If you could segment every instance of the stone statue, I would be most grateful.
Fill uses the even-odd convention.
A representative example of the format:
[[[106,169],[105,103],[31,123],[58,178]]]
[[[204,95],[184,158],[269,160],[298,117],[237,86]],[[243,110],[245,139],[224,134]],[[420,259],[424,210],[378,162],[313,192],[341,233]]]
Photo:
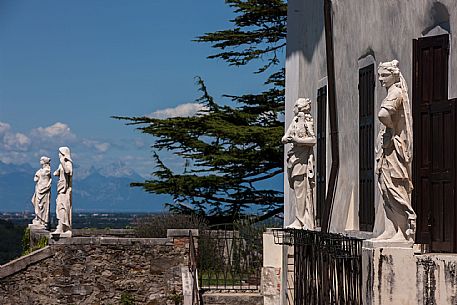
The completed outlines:
[[[384,211],[383,215],[385,226],[384,230],[375,240],[400,241],[414,243],[415,225],[416,215],[411,205],[411,193],[413,189],[411,173],[411,163],[413,155],[412,147],[413,143],[411,108],[409,100],[407,85],[398,67],[398,61],[394,60],[390,62],[380,63],[378,69],[379,81],[387,90],[387,96],[382,102],[378,115],[381,125],[377,141],[376,158],[376,172],[378,176],[378,184],[383,200]]]
[[[41,168],[35,173],[34,180],[36,182],[34,195],[31,200],[34,207],[35,217],[32,222],[33,225],[38,226],[43,228],[47,228],[49,223],[49,214],[51,187],[52,178],[51,177],[50,158],[44,156],[40,158],[40,162]]]
[[[304,98],[299,98],[294,105],[294,117],[283,138],[282,143],[291,143],[292,145],[287,154],[287,173],[290,188],[294,190],[295,204],[295,220],[286,228],[301,229],[314,229],[315,225],[314,218],[314,204],[313,195],[315,182],[314,179],[314,160],[313,147],[316,143],[316,137],[314,131],[313,119],[310,113],[311,107],[311,103],[310,99]]]
[[[53,174],[59,178],[57,186],[56,210],[56,214],[58,221],[57,230],[52,234],[57,234],[71,236],[72,216],[72,182],[73,166],[69,147],[59,147],[59,157],[60,163],[58,168]]]

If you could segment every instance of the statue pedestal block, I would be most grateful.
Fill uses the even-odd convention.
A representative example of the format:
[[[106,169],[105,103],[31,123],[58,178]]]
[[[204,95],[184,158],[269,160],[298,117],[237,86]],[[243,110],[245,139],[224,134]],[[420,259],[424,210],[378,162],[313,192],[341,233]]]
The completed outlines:
[[[405,248],[412,249],[414,242],[412,241],[401,241],[381,240],[370,239],[368,240],[363,241],[363,248],[373,248],[371,249],[378,248]]]
[[[40,230],[46,230],[46,226],[39,224],[29,224],[28,227],[31,230],[37,231]]]
[[[416,286],[416,260],[412,246],[412,242],[400,242],[381,240],[367,240],[363,242],[362,255],[362,282],[363,288],[362,298],[363,304],[370,305],[417,305]]]
[[[52,232],[50,233],[50,237],[55,240],[57,240],[61,238],[70,238],[72,237],[72,233],[69,229],[69,231],[63,232]]]

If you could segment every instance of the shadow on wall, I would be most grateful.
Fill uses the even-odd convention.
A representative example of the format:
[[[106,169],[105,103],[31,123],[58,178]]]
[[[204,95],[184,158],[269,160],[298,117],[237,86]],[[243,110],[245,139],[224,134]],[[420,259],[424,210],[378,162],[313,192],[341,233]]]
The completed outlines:
[[[288,29],[289,33],[293,33],[296,37],[290,37],[288,33],[287,44],[287,52],[286,56],[287,58],[296,52],[301,52],[307,61],[311,62],[315,51],[324,32],[324,14],[323,1],[289,1],[288,4],[289,7],[288,12]],[[303,26],[305,19],[308,26]]]
[[[429,14],[426,19],[426,24],[425,22],[426,27],[422,34],[425,35],[436,26],[439,26],[445,30],[450,33],[451,30],[450,25],[450,15],[447,7],[443,4],[439,2],[434,2],[431,6],[429,10]]]

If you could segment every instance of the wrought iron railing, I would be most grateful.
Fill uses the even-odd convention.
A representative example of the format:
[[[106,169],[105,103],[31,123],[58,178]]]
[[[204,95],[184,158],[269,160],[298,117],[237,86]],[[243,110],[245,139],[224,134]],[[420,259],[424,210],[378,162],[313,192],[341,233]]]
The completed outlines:
[[[254,234],[248,234],[235,230],[206,230],[199,233],[199,253],[198,257],[199,283],[201,289],[206,290],[234,290],[255,291],[259,290],[261,274],[262,260],[262,237],[261,232]]]
[[[295,305],[361,305],[362,277],[362,240],[338,234],[326,233],[314,231],[287,229],[274,230],[275,242],[284,245],[293,245],[294,253],[294,271],[293,296]]]

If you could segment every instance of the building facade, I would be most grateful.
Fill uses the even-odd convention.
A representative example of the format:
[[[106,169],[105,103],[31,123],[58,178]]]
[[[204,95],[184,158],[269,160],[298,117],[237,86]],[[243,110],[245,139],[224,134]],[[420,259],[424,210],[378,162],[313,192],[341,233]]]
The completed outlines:
[[[455,116],[454,104],[457,97],[457,41],[451,36],[457,29],[457,3],[453,0],[436,1],[418,0],[379,1],[375,0],[352,0],[348,1],[332,1],[333,48],[337,115],[338,148],[340,161],[329,228],[333,232],[357,231],[378,233],[384,224],[375,222],[376,214],[382,212],[380,196],[376,185],[375,160],[375,145],[379,127],[377,115],[386,90],[377,82],[377,67],[379,63],[397,59],[408,85],[413,114],[414,150],[414,180],[413,205],[418,215],[417,228],[417,242],[429,244],[437,251],[456,252],[456,211],[455,185],[456,181]],[[323,197],[327,190],[329,171],[332,159],[330,147],[329,110],[327,104],[328,90],[323,1],[291,0],[289,4],[286,71],[286,126],[292,117],[293,104],[298,97],[309,97],[313,100],[312,108],[318,139],[316,150],[317,167],[316,198],[317,224],[321,222],[323,210]],[[289,222],[294,213],[289,203],[290,191],[286,180],[285,223]]]
[[[384,228],[383,217],[376,217],[385,210],[377,183],[375,148],[380,125],[377,115],[386,92],[378,81],[377,69],[380,63],[396,59],[408,86],[413,122],[414,153],[412,166],[413,182],[412,205],[417,215],[415,244],[413,249],[388,247],[363,248],[363,304],[457,304],[457,257],[452,253],[457,253],[457,128],[456,118],[457,88],[457,41],[453,35],[457,30],[457,2],[453,0],[345,0],[288,0],[288,26],[286,60],[286,127],[290,124],[294,102],[301,97],[311,98],[317,141],[315,148],[316,163],[316,185],[315,206],[317,227],[328,226],[328,231],[366,239],[377,236]],[[287,269],[290,264],[291,250],[285,247],[282,260],[283,288],[282,304],[291,304],[286,291],[291,284]],[[285,177],[285,226],[294,220],[293,194]],[[338,154],[335,186],[332,190],[331,168],[335,165],[331,149]],[[335,107],[331,107],[329,96],[333,89]],[[325,17],[324,5],[330,5],[330,14]],[[334,127],[330,123],[332,114],[336,117]],[[338,137],[335,151],[333,137]],[[329,38],[333,45],[330,51]]]

